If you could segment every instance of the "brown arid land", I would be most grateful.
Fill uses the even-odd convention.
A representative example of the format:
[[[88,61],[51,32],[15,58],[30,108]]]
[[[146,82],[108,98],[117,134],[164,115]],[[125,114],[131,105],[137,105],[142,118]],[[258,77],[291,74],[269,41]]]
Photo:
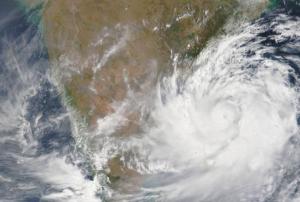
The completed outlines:
[[[190,65],[210,39],[224,32],[224,27],[228,22],[235,23],[254,19],[266,8],[267,0],[242,1],[234,0],[103,0],[51,0],[43,1],[42,22],[44,39],[47,46],[50,60],[53,67],[58,74],[58,81],[63,86],[64,94],[68,98],[70,107],[76,109],[80,117],[87,122],[88,130],[92,131],[97,129],[97,121],[102,119],[116,112],[115,103],[121,103],[133,94],[139,97],[135,102],[122,112],[127,121],[123,122],[112,134],[117,137],[125,138],[138,133],[141,129],[140,124],[143,119],[139,102],[143,102],[153,96],[152,92],[162,75],[167,74],[173,71],[175,57],[178,68],[188,71]],[[126,189],[122,186],[125,182],[137,185],[142,182],[139,173],[125,166],[118,156],[113,156],[107,163],[109,179],[112,187],[116,187],[123,192],[129,192],[136,189],[131,186]],[[33,7],[42,2],[38,0],[26,0],[28,6]]]

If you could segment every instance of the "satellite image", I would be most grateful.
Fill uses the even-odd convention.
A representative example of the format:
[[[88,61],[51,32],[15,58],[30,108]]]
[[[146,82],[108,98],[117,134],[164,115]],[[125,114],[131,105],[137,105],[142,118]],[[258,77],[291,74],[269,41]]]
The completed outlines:
[[[0,202],[300,202],[300,0],[0,0]]]

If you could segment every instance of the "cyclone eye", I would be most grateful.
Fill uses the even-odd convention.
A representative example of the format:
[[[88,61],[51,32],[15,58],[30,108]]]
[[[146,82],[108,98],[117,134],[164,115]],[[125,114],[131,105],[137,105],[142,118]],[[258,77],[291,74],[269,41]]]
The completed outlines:
[[[220,102],[215,105],[211,111],[210,116],[212,121],[215,123],[215,127],[219,129],[220,130],[225,130],[230,127],[233,125],[231,124],[236,124],[236,122],[239,117],[239,112],[236,106],[226,101],[222,102]]]

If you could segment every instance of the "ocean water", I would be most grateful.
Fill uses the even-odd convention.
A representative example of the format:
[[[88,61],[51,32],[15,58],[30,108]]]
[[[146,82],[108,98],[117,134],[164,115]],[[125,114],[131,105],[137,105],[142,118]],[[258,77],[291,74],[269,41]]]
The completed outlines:
[[[0,115],[0,134],[1,138],[0,145],[0,201],[40,201],[41,197],[47,193],[60,190],[41,180],[37,171],[44,168],[49,163],[58,169],[52,160],[65,158],[70,151],[74,141],[72,135],[71,124],[66,109],[63,104],[57,89],[51,82],[48,76],[49,66],[47,51],[43,44],[41,35],[38,31],[37,27],[27,21],[27,17],[13,1],[0,1],[1,26],[0,57]],[[54,170],[46,174],[51,174]]]

